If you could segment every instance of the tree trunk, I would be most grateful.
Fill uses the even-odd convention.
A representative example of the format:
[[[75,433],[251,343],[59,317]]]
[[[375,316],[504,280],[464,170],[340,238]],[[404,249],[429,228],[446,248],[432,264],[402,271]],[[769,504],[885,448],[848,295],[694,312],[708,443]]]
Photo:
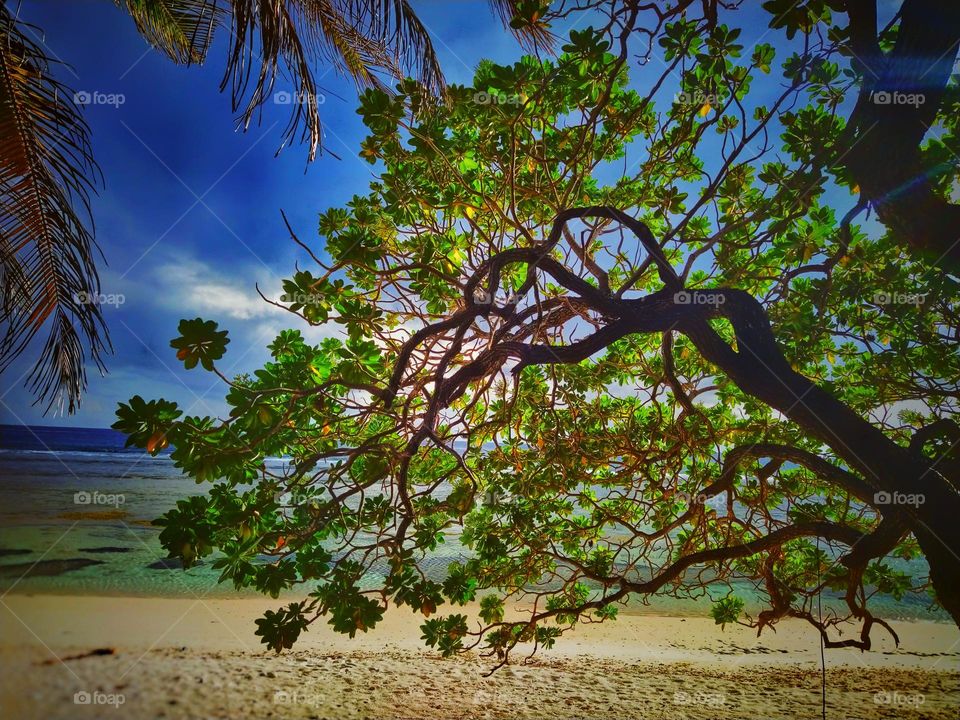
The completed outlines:
[[[898,512],[916,537],[930,566],[931,580],[941,603],[960,627],[960,495],[940,472],[935,463],[912,454],[844,404],[792,369],[778,349],[762,306],[746,292],[720,291],[726,299],[712,314],[721,314],[730,320],[737,334],[738,352],[734,350],[700,317],[679,323],[677,328],[691,339],[706,359],[715,364],[742,390],[780,412],[829,447],[852,468],[858,471],[875,491],[901,497],[911,495],[917,497],[918,504],[897,505],[873,504],[879,512]]]
[[[893,231],[893,237],[917,255],[949,272],[960,273],[960,206],[950,202],[935,189],[936,174],[954,172],[952,166],[925,169],[919,146],[936,117],[955,62],[960,41],[960,3],[955,0],[904,0],[895,48],[889,53],[882,52],[877,40],[876,0],[848,0],[845,8],[849,16],[854,66],[862,73],[863,81],[858,101],[849,119],[842,161],[860,187],[861,197],[871,202],[882,222]]]

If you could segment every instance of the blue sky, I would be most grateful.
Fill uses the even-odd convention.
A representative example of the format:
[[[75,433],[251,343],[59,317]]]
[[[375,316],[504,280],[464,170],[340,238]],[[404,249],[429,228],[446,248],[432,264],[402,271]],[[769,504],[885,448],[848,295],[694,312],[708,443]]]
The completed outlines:
[[[205,67],[178,67],[146,45],[127,14],[109,2],[61,2],[22,0],[21,17],[40,28],[48,53],[73,67],[58,67],[59,78],[76,91],[123,96],[122,105],[90,104],[83,111],[92,131],[93,148],[106,184],[93,202],[96,235],[107,261],[101,264],[102,293],[124,297],[123,305],[103,307],[116,353],[106,358],[109,374],[103,378],[92,368],[83,404],[75,416],[45,416],[21,384],[32,357],[23,357],[0,377],[0,422],[101,427],[111,424],[117,403],[135,394],[176,400],[190,414],[222,414],[223,386],[207,373],[185,371],[168,346],[180,318],[202,316],[230,329],[232,342],[223,367],[229,373],[254,370],[268,357],[265,347],[279,329],[295,324],[298,319],[266,304],[256,295],[255,282],[269,295],[279,295],[280,279],[292,273],[295,260],[304,258],[289,239],[279,213],[283,209],[303,240],[317,244],[316,214],[366,190],[372,167],[355,155],[365,134],[356,112],[356,92],[352,82],[320,68],[326,146],[343,160],[324,154],[304,172],[306,152],[303,147],[291,146],[275,157],[287,119],[284,106],[266,106],[260,125],[238,133],[228,96],[219,92],[226,45],[221,41],[211,51]],[[521,53],[484,2],[415,2],[418,15],[429,29],[449,82],[468,82],[481,57],[509,62]]]

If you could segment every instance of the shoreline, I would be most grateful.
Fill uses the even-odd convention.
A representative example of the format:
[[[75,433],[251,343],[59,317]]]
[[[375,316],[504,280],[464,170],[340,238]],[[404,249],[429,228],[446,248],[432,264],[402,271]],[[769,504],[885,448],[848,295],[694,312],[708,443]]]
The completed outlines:
[[[128,583],[112,588],[102,586],[91,589],[70,586],[58,587],[31,587],[28,582],[29,577],[20,577],[7,587],[0,581],[0,597],[72,597],[118,599],[134,598],[144,600],[180,600],[201,597],[207,600],[230,601],[251,601],[262,600],[268,603],[283,604],[299,600],[305,593],[286,589],[277,600],[271,600],[258,591],[248,588],[236,591],[227,583],[193,587],[183,584],[175,590],[161,592],[153,588],[135,589]],[[650,603],[633,602],[619,606],[619,615],[688,618],[709,618],[710,603],[692,600],[677,601],[655,596]],[[894,623],[929,623],[954,627],[954,622],[946,612],[901,612],[897,614],[886,614],[883,607],[874,610],[876,617]],[[181,582],[183,570],[179,566],[171,564],[168,568],[151,568],[158,573],[168,573],[173,582]],[[836,598],[825,599],[825,614],[829,608],[826,602],[835,602],[843,610],[843,604]],[[167,562],[167,558],[156,558],[153,565]],[[11,566],[12,562],[0,562],[0,569]],[[758,609],[748,602],[747,611],[752,612]],[[38,563],[26,561],[22,564],[32,567]],[[78,558],[72,558],[65,562],[76,562]],[[97,554],[96,558],[109,557]]]
[[[617,621],[579,625],[527,663],[519,646],[509,665],[486,677],[496,661],[475,651],[447,660],[422,644],[419,627],[425,618],[405,608],[390,608],[377,628],[352,640],[317,621],[292,649],[278,656],[266,650],[254,634],[256,617],[285,603],[284,598],[147,598],[11,594],[0,599],[0,706],[7,717],[328,718],[507,718],[511,717],[788,718],[820,715],[820,660],[818,635],[803,621],[787,620],[757,638],[753,629],[728,625],[724,631],[709,618],[622,612]],[[960,629],[933,621],[893,621],[902,643],[898,650],[882,628],[876,628],[870,651],[826,650],[828,717],[955,718],[960,698]],[[99,648],[112,648],[111,655],[71,658]],[[91,705],[73,704],[74,692],[92,696]],[[475,618],[476,604],[454,610]],[[110,697],[124,699],[121,705],[106,704]]]
[[[22,624],[42,626],[54,642],[95,643],[98,637],[113,634],[136,643],[163,626],[169,627],[175,639],[178,624],[185,628],[183,638],[205,649],[259,649],[254,622],[266,610],[275,610],[305,596],[292,594],[274,599],[262,595],[225,597],[220,595],[173,596],[117,594],[81,594],[66,592],[14,592],[0,597],[0,647],[15,644],[8,639],[15,636],[19,642],[38,642],[43,639],[25,631]],[[721,644],[727,642],[762,653],[802,653],[819,660],[819,643],[815,629],[802,620],[787,618],[757,637],[755,629],[732,623],[722,628],[705,614],[664,611],[640,606],[620,607],[617,620],[602,622],[580,622],[559,639],[555,648],[542,653],[564,653],[564,645],[605,645],[612,642],[630,647],[629,632],[619,632],[617,627],[650,634],[646,644],[687,647],[691,635]],[[899,650],[890,635],[877,624],[872,633],[873,648],[865,652],[850,648],[826,649],[828,661],[831,653],[864,656],[879,653],[908,657],[912,647],[923,652],[952,650],[960,660],[960,630],[950,621],[911,618],[888,621],[901,639]],[[366,633],[358,632],[354,639],[331,630],[322,617],[301,635],[295,648],[317,644],[347,650],[384,641],[430,651],[419,639],[419,626],[427,618],[405,607],[390,606],[378,626]],[[472,623],[478,619],[479,602],[475,601],[463,606],[443,605],[435,615],[466,614]],[[507,620],[523,617],[524,604],[507,602]],[[196,613],[201,607],[218,627],[212,630],[202,626]],[[849,637],[860,626],[847,622],[842,637]],[[11,616],[21,618],[21,623],[11,622]]]
[[[270,607],[282,605],[302,599],[306,594],[286,589],[276,600],[252,589],[234,590],[228,583],[204,589],[198,587],[194,593],[184,588],[166,593],[161,593],[148,589],[141,591],[127,587],[114,589],[100,588],[94,590],[72,587],[61,587],[25,588],[22,578],[9,588],[0,587],[0,598],[26,597],[31,598],[82,598],[112,600],[124,599],[177,601],[201,598],[207,601],[239,602],[261,602]],[[687,619],[691,618],[710,619],[708,602],[696,607],[680,604],[658,603],[656,597],[651,604],[633,603],[619,606],[619,616],[646,616]],[[920,615],[906,614],[891,617],[877,612],[876,616],[892,623],[903,624],[926,623],[954,627],[954,622],[946,612]],[[458,606],[444,605],[446,612],[454,612]],[[172,567],[165,572],[182,573],[180,567]],[[470,602],[465,608],[479,607],[479,602]]]

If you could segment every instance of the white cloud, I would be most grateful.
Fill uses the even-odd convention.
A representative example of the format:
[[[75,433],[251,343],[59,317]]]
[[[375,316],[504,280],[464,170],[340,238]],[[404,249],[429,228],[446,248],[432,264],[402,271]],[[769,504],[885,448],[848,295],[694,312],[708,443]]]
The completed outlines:
[[[333,321],[314,328],[297,316],[264,300],[257,292],[258,285],[265,297],[278,303],[283,293],[282,286],[283,276],[258,263],[234,264],[228,275],[195,258],[178,256],[161,262],[153,272],[153,280],[160,289],[146,300],[175,312],[182,317],[201,317],[218,321],[225,329],[229,329],[232,337],[245,347],[252,345],[263,348],[285,328],[300,329],[308,343],[318,343],[328,337],[345,337],[344,329]],[[247,360],[260,358],[255,349],[251,347],[246,355]]]
[[[281,277],[262,265],[235,265],[229,276],[222,274],[207,264],[194,258],[178,258],[160,264],[153,273],[159,290],[153,297],[154,301],[161,306],[190,314],[242,320],[281,316],[285,312],[263,300],[255,290],[258,284],[266,296],[277,300],[282,292]]]

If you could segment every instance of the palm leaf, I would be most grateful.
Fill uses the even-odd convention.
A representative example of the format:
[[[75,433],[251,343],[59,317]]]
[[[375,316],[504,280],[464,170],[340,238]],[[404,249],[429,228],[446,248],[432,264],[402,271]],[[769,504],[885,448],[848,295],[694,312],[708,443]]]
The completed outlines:
[[[85,362],[89,358],[103,371],[101,355],[110,345],[99,306],[87,300],[100,295],[99,279],[93,260],[96,247],[91,228],[89,194],[100,171],[92,159],[88,128],[72,101],[74,93],[52,77],[49,58],[25,34],[7,8],[0,9],[0,318],[7,327],[0,341],[0,371],[46,330],[47,334],[36,363],[27,378],[27,384],[48,412],[54,405],[74,412],[86,385]]]
[[[293,86],[293,100],[290,104],[291,116],[284,134],[284,145],[295,139],[302,122],[304,126],[300,134],[300,141],[308,144],[308,159],[313,160],[321,143],[322,135],[317,91],[308,50],[311,41],[309,35],[301,36],[299,28],[301,0],[232,0],[231,44],[221,90],[230,87],[234,110],[241,113],[239,122],[245,130],[265,103],[271,99],[274,83],[282,65],[289,72]],[[259,60],[255,62],[253,49],[256,42],[260,46]]]
[[[150,44],[180,64],[203,63],[217,30],[229,31],[230,41],[221,91],[229,88],[234,111],[239,112],[239,124],[245,129],[258,117],[263,105],[271,100],[277,75],[287,73],[293,88],[290,119],[285,130],[283,146],[295,139],[308,144],[308,157],[312,161],[321,145],[322,133],[315,69],[321,63],[328,63],[363,86],[381,86],[380,74],[398,79],[411,74],[431,92],[439,95],[445,85],[428,32],[404,0],[220,0],[115,0],[129,11],[137,27]]]
[[[382,52],[389,53],[393,60],[404,72],[420,81],[431,94],[440,94],[444,88],[444,80],[434,48],[428,31],[410,7],[408,0],[303,0],[305,5],[320,4],[328,5],[332,13],[341,17],[347,26],[354,29],[355,33],[379,45]],[[389,66],[377,65],[377,69],[389,71]],[[378,56],[372,55],[371,61],[378,64]]]
[[[390,76],[399,77],[402,72],[396,60],[383,45],[363,35],[330,7],[329,3],[312,3],[309,10],[317,14],[316,21],[319,25],[327,43],[320,50],[329,56],[329,60],[340,73],[350,75],[356,82],[359,87],[378,87],[382,85],[374,68],[384,68]]]
[[[499,17],[504,26],[509,28],[523,48],[531,53],[540,50],[552,52],[554,48],[556,39],[541,15],[539,10],[532,10],[531,5],[538,5],[532,0],[490,0],[491,7]],[[529,16],[530,20],[525,22],[518,19]]]
[[[151,45],[179,64],[204,63],[216,27],[224,22],[225,13],[216,3],[209,0],[124,0],[125,7],[135,22],[138,30]]]

